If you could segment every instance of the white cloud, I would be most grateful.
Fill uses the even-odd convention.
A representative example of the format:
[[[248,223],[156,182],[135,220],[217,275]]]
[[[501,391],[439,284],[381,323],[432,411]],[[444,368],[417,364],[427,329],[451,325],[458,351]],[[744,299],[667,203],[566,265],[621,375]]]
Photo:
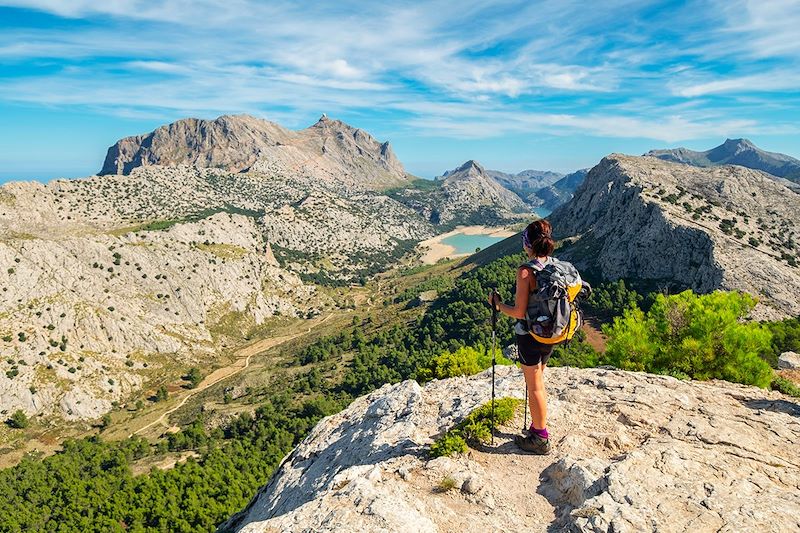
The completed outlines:
[[[0,90],[0,100],[103,110],[112,113],[160,115],[248,112],[273,115],[275,109],[293,125],[297,115],[320,112],[387,110],[394,112],[407,128],[421,128],[426,134],[462,137],[485,137],[513,132],[581,133],[612,137],[643,137],[670,142],[732,132],[751,134],[765,129],[755,104],[748,109],[709,109],[713,96],[791,90],[800,84],[792,69],[731,60],[736,53],[756,58],[792,55],[800,46],[792,31],[800,24],[797,3],[771,1],[757,4],[744,1],[729,7],[701,2],[652,14],[652,5],[631,0],[609,1],[600,9],[589,9],[579,1],[547,2],[465,0],[461,2],[371,3],[343,0],[335,4],[244,0],[214,1],[75,0],[0,0],[0,5],[27,7],[83,21],[80,29],[10,29],[0,34],[0,69],[11,71],[24,64],[28,73],[41,63],[64,65],[21,76],[6,76]],[[722,58],[733,62],[729,75],[716,78],[708,62]],[[686,29],[679,42],[669,42],[677,27]]]
[[[685,97],[694,97],[713,94],[736,92],[740,93],[790,91],[797,92],[800,88],[800,77],[797,73],[780,70],[754,75],[721,79],[700,83],[673,87],[673,94]]]

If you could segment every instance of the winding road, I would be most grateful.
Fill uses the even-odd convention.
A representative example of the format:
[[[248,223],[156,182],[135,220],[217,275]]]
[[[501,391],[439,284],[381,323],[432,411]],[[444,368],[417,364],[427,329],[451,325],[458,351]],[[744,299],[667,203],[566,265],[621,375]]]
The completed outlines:
[[[217,369],[203,379],[196,388],[188,390],[182,400],[176,405],[164,412],[158,418],[130,434],[129,438],[141,433],[153,426],[159,424],[169,427],[165,422],[167,417],[185,405],[190,398],[216,384],[243,371],[249,367],[252,356],[306,334],[310,333],[313,328],[321,325],[335,314],[331,313],[316,324],[308,327],[306,331],[302,332],[260,340],[237,351],[237,360],[234,364]],[[243,365],[239,366],[241,361],[245,361]]]

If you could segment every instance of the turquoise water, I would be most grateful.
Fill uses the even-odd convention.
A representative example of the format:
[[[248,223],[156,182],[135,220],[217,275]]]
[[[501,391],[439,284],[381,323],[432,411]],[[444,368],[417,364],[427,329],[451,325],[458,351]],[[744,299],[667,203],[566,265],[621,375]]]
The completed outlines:
[[[452,246],[456,248],[456,254],[461,254],[474,253],[477,247],[484,249],[504,239],[504,237],[494,237],[486,234],[468,235],[458,233],[440,241],[444,244]]]
[[[544,208],[534,208],[533,210],[539,217],[544,218],[545,218],[550,215],[552,211],[548,209]]]

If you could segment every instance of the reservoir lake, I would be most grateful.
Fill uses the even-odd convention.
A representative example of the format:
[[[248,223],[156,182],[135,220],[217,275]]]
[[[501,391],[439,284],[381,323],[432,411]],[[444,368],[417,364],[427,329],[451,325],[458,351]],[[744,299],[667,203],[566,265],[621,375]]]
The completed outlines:
[[[455,248],[455,254],[470,254],[475,252],[476,248],[484,249],[502,240],[506,237],[496,237],[485,234],[467,235],[458,233],[441,240],[442,244],[448,245]]]

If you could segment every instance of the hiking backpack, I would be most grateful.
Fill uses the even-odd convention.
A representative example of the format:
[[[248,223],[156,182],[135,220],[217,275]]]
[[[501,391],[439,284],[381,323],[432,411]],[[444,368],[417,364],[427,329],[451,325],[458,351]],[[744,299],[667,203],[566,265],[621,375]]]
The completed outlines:
[[[577,270],[571,263],[550,257],[546,263],[542,263],[536,259],[521,265],[532,270],[536,280],[536,288],[530,295],[525,317],[523,323],[529,333],[540,343],[551,345],[563,343],[572,339],[583,323],[582,314],[578,306],[578,298],[588,296],[592,290],[589,284],[583,281]]]

